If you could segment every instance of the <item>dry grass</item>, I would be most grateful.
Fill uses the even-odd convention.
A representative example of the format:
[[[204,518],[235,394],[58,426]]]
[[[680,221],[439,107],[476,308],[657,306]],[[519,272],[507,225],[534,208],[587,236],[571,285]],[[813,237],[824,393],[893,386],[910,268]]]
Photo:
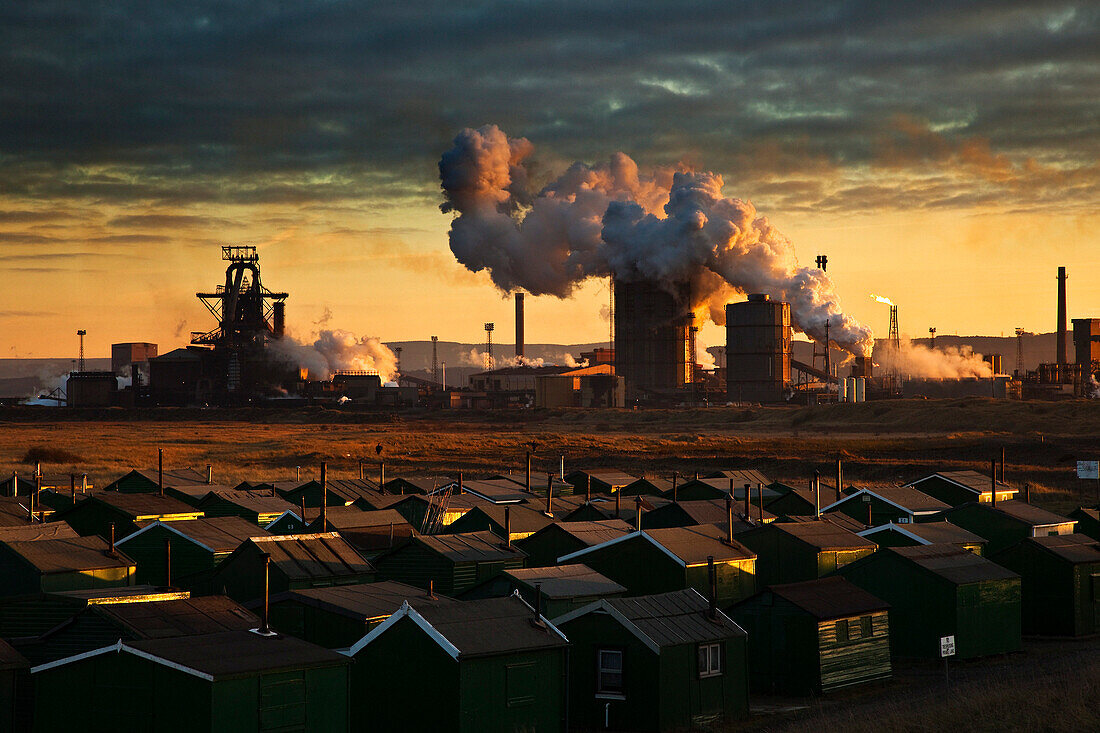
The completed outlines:
[[[1094,488],[1073,479],[1071,459],[1095,451],[1100,428],[1100,403],[1024,403],[974,398],[936,401],[898,401],[803,408],[774,407],[655,410],[460,412],[393,415],[332,409],[215,411],[211,410],[103,411],[89,413],[20,407],[0,412],[0,474],[27,470],[22,462],[34,446],[65,453],[43,458],[45,473],[87,472],[98,485],[132,467],[153,467],[158,446],[165,448],[167,466],[213,466],[217,482],[262,478],[289,478],[298,465],[305,475],[314,475],[323,460],[337,476],[356,475],[359,458],[375,462],[375,446],[381,443],[389,474],[463,470],[469,473],[521,469],[529,442],[537,442],[536,471],[555,470],[563,454],[568,467],[615,467],[632,472],[667,475],[728,466],[753,466],[779,478],[804,478],[817,469],[829,473],[838,455],[847,461],[846,476],[852,480],[892,481],[943,468],[988,470],[988,460],[1007,447],[1009,480],[1033,483],[1033,496],[1058,511],[1092,500]]]

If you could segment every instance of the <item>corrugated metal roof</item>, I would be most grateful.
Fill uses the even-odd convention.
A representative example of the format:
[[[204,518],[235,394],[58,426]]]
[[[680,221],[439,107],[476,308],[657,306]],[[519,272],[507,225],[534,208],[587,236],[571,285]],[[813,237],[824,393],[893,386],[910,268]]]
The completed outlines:
[[[314,534],[255,537],[248,540],[260,550],[271,554],[271,564],[290,579],[311,579],[362,574],[371,572],[373,568],[356,550],[335,532]]]
[[[855,585],[843,577],[834,576],[802,582],[770,586],[769,591],[787,600],[821,620],[825,620],[859,615],[889,609],[889,604]]]
[[[163,474],[163,485],[168,486],[176,486],[206,484],[206,473],[190,468],[164,469]],[[134,469],[131,473],[137,473],[156,485],[160,475],[157,468],[149,469]]]
[[[659,647],[714,641],[746,635],[743,630],[721,613],[712,619],[708,615],[709,603],[695,591],[689,589],[661,594],[628,598],[609,599],[604,601],[632,623],[637,629]]]
[[[216,500],[219,499],[249,511],[259,514],[280,514],[288,510],[292,511],[297,507],[280,496],[271,496],[269,492],[234,490],[219,490],[212,492],[215,496],[208,496],[198,504],[200,509]]]
[[[501,527],[505,526],[505,513],[507,508],[509,516],[510,531],[514,533],[533,533],[549,525],[554,523],[554,519],[547,516],[544,512],[534,508],[530,505],[497,505],[486,503],[480,503],[470,511],[479,511],[485,514]]]
[[[746,482],[753,487],[758,483],[766,487],[773,483],[772,479],[756,469],[730,469],[717,471],[708,474],[707,478],[721,478],[727,480],[733,478],[736,487],[743,487]]]
[[[166,600],[177,600],[191,597],[189,591],[170,590],[148,585],[136,585],[116,588],[101,588],[71,591],[56,591],[45,594],[49,596],[57,596],[85,601],[87,605],[119,603],[131,603]]]
[[[915,523],[894,526],[897,528],[909,532],[925,540],[931,544],[985,544],[986,540],[978,535],[948,522],[943,521],[939,522]]]
[[[1059,557],[1072,563],[1100,563],[1100,542],[1093,538],[1082,534],[1069,534],[1026,538],[1028,542],[1036,544]]]
[[[980,493],[991,492],[991,476],[972,470],[962,470],[960,471],[938,471],[932,476],[938,476]],[[1005,490],[1013,490],[1005,482],[997,481],[998,492]],[[924,478],[910,483],[916,484]]]
[[[259,626],[261,619],[234,601],[224,596],[206,596],[195,598],[138,603],[100,604],[91,606],[89,612],[98,614],[125,628],[139,638],[150,639],[213,633],[232,630],[248,630]]]
[[[108,555],[109,543],[97,536],[84,537],[7,542],[3,543],[41,572],[46,574],[134,566],[134,561],[118,550],[115,557]]]
[[[115,491],[102,491],[91,495],[84,501],[97,501],[115,508],[133,518],[144,516],[197,515],[203,514],[200,510],[180,500],[166,496],[162,497],[157,494],[129,493],[123,493]],[[86,502],[80,501],[73,508],[78,508]]]
[[[219,633],[129,642],[126,646],[219,679],[280,670],[347,664],[348,657],[290,636],[265,636],[249,631],[234,630]]]
[[[463,480],[463,490],[483,498],[489,502],[519,503],[534,498],[533,494],[525,492],[522,488],[513,482],[505,479],[497,480]],[[454,494],[459,493],[455,487]]]
[[[1037,526],[1070,523],[1075,520],[1051,512],[1031,504],[1016,500],[998,501],[995,507],[991,504],[980,504],[976,506],[998,511],[1008,516],[1033,526]]]
[[[6,526],[0,526],[0,542],[26,541],[49,539],[74,538],[80,536],[68,524],[62,521]]]
[[[271,534],[254,523],[239,517],[228,516],[224,517],[202,518],[165,523],[161,524],[219,553],[233,551],[249,538],[269,536]],[[139,527],[144,528],[153,524],[156,520],[145,520],[137,523]],[[125,545],[129,537],[118,542],[121,547]]]
[[[359,528],[372,528],[383,527],[393,524],[397,526],[409,525],[407,521],[397,510],[389,509],[364,511],[351,507],[347,507],[347,511],[333,512],[334,507],[329,507],[326,513],[326,519],[330,528],[337,531]]]
[[[444,535],[416,535],[414,540],[454,562],[483,562],[525,558],[526,554],[514,547],[508,548],[503,541],[490,531],[480,531],[479,532]]]
[[[864,490],[903,508],[912,512],[930,512],[943,511],[951,508],[951,506],[913,487],[907,486],[880,486],[870,487],[860,486],[856,489]],[[858,491],[846,497],[843,501],[862,501]]]
[[[377,482],[369,479],[339,479],[327,478],[327,490],[340,496],[348,502],[361,498],[367,499],[378,496],[380,492]]]
[[[553,599],[559,599],[624,593],[627,589],[603,575],[582,564],[565,565],[537,568],[512,569],[504,571],[505,575],[532,588],[539,584],[542,594]]]
[[[876,543],[836,524],[828,521],[818,520],[819,521],[774,523],[769,525],[796,538],[820,551],[858,549],[873,549],[877,547]]]
[[[272,604],[284,600],[291,600],[362,620],[376,619],[388,616],[397,611],[406,600],[419,607],[461,602],[437,593],[434,598],[429,597],[427,591],[396,581],[380,581],[380,582],[297,590],[281,593],[271,598]]]
[[[590,547],[629,533],[633,531],[633,527],[628,523],[620,519],[608,519],[609,520],[561,522],[554,526]]]
[[[657,477],[642,477],[624,487],[629,491],[634,491],[635,485],[642,486],[649,485],[656,491],[660,493],[670,493],[673,485],[671,480]],[[681,480],[678,485],[683,485]]]
[[[532,609],[517,597],[509,597],[466,601],[450,604],[429,605],[410,600],[410,606],[419,613],[460,652],[460,657],[484,656],[567,646],[567,642],[551,628],[543,624],[536,624]]]
[[[691,527],[653,529],[645,530],[646,534],[688,565],[694,565],[706,563],[709,557],[713,557],[715,562],[719,562],[754,559],[758,555],[735,540],[731,545],[724,541],[724,532],[710,524]]]
[[[404,483],[406,485],[414,488],[422,493],[430,493],[446,485],[455,481],[454,477],[439,475],[430,475],[428,476],[396,477],[387,481],[384,486],[387,491],[393,493],[400,493],[400,484]],[[410,492],[405,491],[406,494]]]
[[[955,545],[932,544],[919,546],[886,548],[886,551],[892,552],[929,571],[957,585],[994,580],[1017,579],[1018,575],[988,560]]]
[[[856,533],[863,531],[867,528],[865,524],[841,512],[831,512],[817,517],[811,516],[786,515],[776,521],[776,523],[788,524],[793,523],[799,524],[824,522],[847,530]]]

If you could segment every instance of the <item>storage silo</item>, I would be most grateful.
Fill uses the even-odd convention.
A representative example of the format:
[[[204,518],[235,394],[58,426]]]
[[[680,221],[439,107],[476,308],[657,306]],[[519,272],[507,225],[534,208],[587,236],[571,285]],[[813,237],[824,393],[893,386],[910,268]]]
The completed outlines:
[[[727,353],[727,401],[778,402],[784,401],[791,382],[791,347],[792,335],[790,303],[771,300],[767,294],[750,294],[747,301],[726,305]]]
[[[624,377],[627,394],[632,397],[651,392],[671,391],[685,388],[691,381],[695,355],[691,351],[691,329],[693,317],[690,307],[690,283],[672,285],[651,281],[626,281],[616,280],[614,284],[615,365],[617,375]]]

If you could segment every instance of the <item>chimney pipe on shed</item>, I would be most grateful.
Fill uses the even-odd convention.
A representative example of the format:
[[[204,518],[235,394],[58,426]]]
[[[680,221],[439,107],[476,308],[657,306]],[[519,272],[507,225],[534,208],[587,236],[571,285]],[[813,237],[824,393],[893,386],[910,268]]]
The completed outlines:
[[[210,486],[213,482],[212,469],[212,464],[206,464],[206,484]]]
[[[708,556],[707,560],[708,566],[708,600],[709,604],[708,611],[708,617],[713,620],[717,618],[717,576],[715,562],[713,556]]]
[[[328,532],[327,523],[327,462],[322,462],[321,469],[321,504],[320,506],[321,532]]]
[[[111,522],[109,526],[109,543],[108,556],[114,557],[116,553],[115,552],[115,523]]]
[[[1025,503],[1030,504],[1030,484],[1027,482],[1025,482],[1024,487],[1024,499]]]
[[[620,508],[620,492],[616,490],[615,495],[615,518],[617,519],[621,517]]]
[[[163,449],[158,448],[158,494],[163,497]]]
[[[504,523],[505,543],[506,547],[510,548],[512,547],[511,534],[511,530],[510,507],[506,506],[504,510]]]
[[[270,567],[271,555],[266,552],[263,553],[264,567],[264,577],[263,612],[260,633],[266,635],[271,634],[269,622],[270,584]]]
[[[814,497],[815,511],[815,518],[820,518],[821,513],[820,490],[820,472],[815,469],[812,485]]]
[[[995,509],[997,498],[997,463],[995,458],[991,462],[991,504]]]
[[[635,505],[636,509],[635,524],[636,531],[641,532],[642,530],[642,521],[643,509],[642,505],[643,501],[641,495],[635,497]]]
[[[674,471],[673,473],[672,486],[672,497],[674,503],[678,500],[677,494],[678,490],[678,472]]]
[[[552,504],[553,496],[552,498],[553,486],[553,474],[547,474],[547,484],[546,507],[546,515],[553,517],[552,508]]]
[[[842,497],[843,481],[843,474],[842,459],[838,457],[836,467],[836,488],[835,492],[834,503],[840,501]]]
[[[727,542],[732,544],[733,540],[734,530],[733,501],[732,494],[726,498],[727,528]]]
[[[762,491],[762,484],[758,481],[757,486],[759,516],[760,525],[764,525],[764,513]]]
[[[586,474],[585,480],[586,490],[585,488],[586,504],[591,503],[591,475]]]

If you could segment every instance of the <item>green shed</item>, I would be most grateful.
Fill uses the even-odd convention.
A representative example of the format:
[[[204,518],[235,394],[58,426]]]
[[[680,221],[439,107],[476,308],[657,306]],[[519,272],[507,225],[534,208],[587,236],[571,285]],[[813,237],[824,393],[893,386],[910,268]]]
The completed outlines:
[[[607,495],[615,493],[638,480],[638,477],[617,470],[601,470],[587,471],[577,470],[565,475],[565,481],[573,486],[573,495],[584,496],[589,489],[589,481],[591,494],[602,494]]]
[[[829,502],[822,500],[819,504],[815,503],[814,493],[808,488],[798,488],[782,484],[776,484],[777,490],[783,492],[765,500],[765,506],[768,511],[776,515],[797,516],[813,516],[815,512]]]
[[[112,491],[124,493],[154,493],[158,491],[160,476],[157,468],[151,469],[133,469],[106,485],[103,491]],[[189,468],[181,469],[165,469],[162,474],[164,486],[190,486],[211,484],[210,474]]]
[[[231,631],[206,635],[124,642],[31,668],[36,688],[65,690],[64,705],[53,695],[36,695],[36,730],[106,733],[123,730],[163,733],[270,733],[276,731],[348,731],[348,659],[342,655],[288,636],[259,634],[252,631]]]
[[[570,564],[553,567],[528,568],[508,570],[464,592],[461,597],[466,600],[508,596],[517,593],[530,605],[541,609],[549,617],[557,617],[601,599],[620,597],[626,593],[626,588],[582,564]]]
[[[1100,632],[1100,542],[1090,537],[1078,534],[1030,537],[992,555],[990,559],[1021,576],[1023,632],[1027,634],[1058,636],[1086,636]]]
[[[0,526],[0,542],[21,541],[29,541],[45,539],[56,539],[75,538],[80,536],[68,524],[62,521],[45,522],[38,522],[19,525]]]
[[[263,527],[271,523],[288,511],[300,513],[299,509],[281,497],[254,491],[228,490],[209,491],[198,503],[197,507],[202,510],[207,517],[216,517],[231,516],[243,518],[256,525]]]
[[[887,678],[891,675],[889,604],[838,576],[772,586],[728,609],[727,613],[747,632],[752,685],[755,690],[768,694],[811,695]]]
[[[414,535],[407,544],[379,556],[375,561],[379,580],[395,580],[425,589],[433,582],[435,591],[448,595],[455,595],[507,569],[523,567],[526,554],[515,546],[510,546],[491,532],[482,531],[464,534],[436,535]]]
[[[891,523],[858,532],[860,535],[873,541],[881,547],[900,547],[936,544],[953,545],[982,556],[987,541],[980,536],[946,521],[937,521],[912,524],[895,524]]]
[[[643,476],[619,490],[624,496],[643,495],[659,496],[671,498],[673,484],[670,479]]]
[[[459,602],[452,598],[394,581],[381,581],[373,583],[287,591],[270,597],[270,621],[272,628],[327,648],[348,648],[375,627],[391,616],[407,601],[419,606]],[[247,605],[255,610],[262,607],[262,601],[255,601]]]
[[[691,588],[709,594],[708,562],[712,557],[717,567],[719,605],[727,605],[756,593],[756,554],[735,540],[729,544],[720,530],[710,526],[695,527],[654,529],[631,533],[558,558],[559,563],[582,563],[629,589],[627,595],[647,595]]]
[[[113,524],[116,539],[132,534],[140,528],[139,522],[156,520],[165,521],[183,521],[196,519],[205,516],[202,511],[179,500],[156,494],[131,494],[115,492],[102,492],[87,496],[75,505],[56,514],[55,518],[66,522],[81,536],[96,535],[109,540]]]
[[[459,534],[486,530],[503,539],[509,539],[513,542],[527,538],[542,529],[554,523],[555,519],[542,511],[529,505],[518,504],[512,505],[501,505],[481,503],[446,527],[448,533]],[[507,524],[508,530],[508,538],[505,529]]]
[[[574,645],[570,657],[570,707],[573,726],[589,730],[676,731],[748,716],[748,674],[746,633],[722,611],[713,608],[694,588],[657,595],[601,600],[554,620]]]
[[[1094,539],[1100,540],[1100,508],[1080,507],[1068,515],[1068,518],[1076,520],[1075,533],[1083,534]]]
[[[16,733],[28,733],[31,728],[31,705],[30,663],[16,650],[4,641],[0,639],[0,730]]]
[[[952,545],[927,545],[922,546],[886,548],[842,568],[839,573],[858,586],[889,603],[892,653],[896,657],[940,658],[940,637],[955,636],[957,658],[966,659],[1018,651],[1021,647],[1021,583],[1018,575],[977,555]]]
[[[98,537],[87,537],[17,541],[0,543],[0,596],[29,594],[43,592],[121,587],[135,584],[136,563],[121,552],[111,550],[107,542]]]
[[[117,546],[137,563],[136,583],[188,588],[198,575],[209,571],[251,537],[270,536],[267,531],[244,519],[233,515],[214,518],[203,518],[186,521],[163,522],[158,520],[138,522],[140,529],[116,542]],[[170,552],[171,583],[168,577]]]
[[[877,486],[875,487],[862,487],[839,500],[821,509],[823,513],[841,512],[863,523],[870,527],[877,527],[888,523],[903,524],[932,521],[952,507],[948,504],[909,486]]]
[[[414,529],[399,512],[392,509],[365,511],[358,509],[354,505],[344,508],[333,507],[333,509],[346,509],[347,511],[326,512],[327,531],[336,531],[357,550],[366,553],[372,553],[391,549],[407,541],[414,533]],[[308,531],[322,531],[320,517],[316,517],[308,526]]]
[[[1062,516],[1025,502],[1013,500],[1009,501],[998,501],[995,505],[974,502],[960,506],[947,513],[947,520],[988,540],[986,554],[993,554],[1027,537],[1072,534],[1074,530],[1075,520]]]
[[[643,527],[649,529],[705,525],[710,525],[725,529],[728,524],[729,517],[725,499],[703,499],[701,500],[682,500],[665,504],[654,508],[643,515]],[[735,533],[750,527],[760,519],[760,511],[752,506],[747,519],[744,510],[744,503],[733,503],[731,507],[734,511]],[[764,523],[773,522],[776,516],[765,510],[763,514]]]
[[[878,547],[875,543],[829,521],[819,520],[804,522],[774,522],[739,533],[736,539],[758,555],[757,566],[758,582],[761,586],[804,581],[822,577],[849,563],[873,553]]]
[[[275,594],[286,590],[370,582],[374,577],[374,569],[360,554],[336,533],[320,533],[299,535],[277,535],[249,538],[219,564],[210,575],[209,589],[243,602],[263,597],[265,556],[270,557],[270,592]]]
[[[70,619],[40,636],[35,644],[28,646],[26,656],[37,665],[101,648],[120,639],[124,642],[259,628],[261,619],[224,595],[158,601],[91,604]]]
[[[351,673],[352,730],[467,733],[532,731],[539,733],[567,730],[567,640],[557,628],[516,596],[434,605],[408,602],[349,649],[349,653],[356,661]]]
[[[973,470],[941,471],[905,484],[952,506],[957,506],[971,502],[987,503],[992,501],[994,483],[990,476]],[[1001,481],[996,481],[996,498],[998,503],[1013,499],[1017,495],[1018,490]]]
[[[609,519],[603,519],[596,521],[566,521],[550,524],[514,544],[527,554],[527,567],[543,567],[556,565],[558,558],[630,533],[634,529],[623,520]]]
[[[91,605],[118,603],[132,604],[152,601],[188,598],[190,594],[186,591],[157,589],[151,586],[126,586],[115,588],[98,588],[90,590],[37,593],[0,598],[0,638],[22,642],[31,641],[50,630],[68,621]]]

